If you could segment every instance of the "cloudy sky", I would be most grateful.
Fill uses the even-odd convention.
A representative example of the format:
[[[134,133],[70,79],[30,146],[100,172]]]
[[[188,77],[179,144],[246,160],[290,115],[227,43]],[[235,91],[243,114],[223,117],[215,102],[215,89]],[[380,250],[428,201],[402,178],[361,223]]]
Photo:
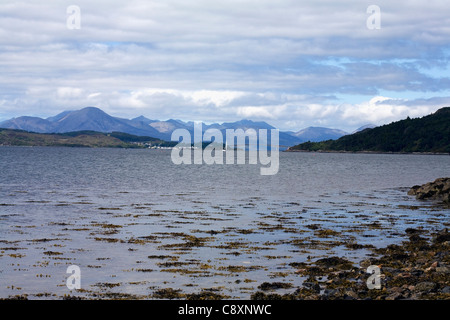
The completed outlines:
[[[337,1],[251,0],[190,0],[120,1],[104,0],[18,1],[0,0],[0,121],[23,115],[48,117],[65,110],[74,110],[94,105],[114,116],[131,118],[143,115],[149,118],[164,120],[172,118],[188,121],[225,122],[246,119],[265,121],[283,130],[299,130],[309,126],[323,126],[351,131],[368,123],[380,125],[405,118],[423,116],[450,104],[450,11],[447,0],[372,1],[350,0]],[[80,10],[80,15],[67,8],[75,4]],[[378,6],[381,15],[367,8],[372,5]]]

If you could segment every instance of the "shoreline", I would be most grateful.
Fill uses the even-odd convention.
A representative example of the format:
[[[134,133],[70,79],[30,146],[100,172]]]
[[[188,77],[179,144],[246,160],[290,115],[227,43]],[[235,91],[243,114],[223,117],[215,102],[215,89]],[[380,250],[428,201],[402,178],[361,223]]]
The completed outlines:
[[[289,150],[287,149],[279,152],[288,153],[329,153],[352,154],[381,154],[404,155],[435,155],[450,156],[450,153],[424,152],[393,152],[371,151],[347,151],[339,150],[341,151],[327,150],[319,150],[315,151],[305,150]],[[8,145],[0,144],[0,147],[21,147],[30,148],[37,147],[72,148],[81,148],[85,149],[87,148],[96,149],[100,148],[123,149],[164,149],[168,150],[172,148],[168,147],[163,147],[151,148],[136,146],[99,146],[77,145]]]
[[[449,157],[450,153],[427,152],[394,152],[372,151],[349,151],[341,150],[337,151],[333,150],[319,150],[315,151],[305,150],[291,150],[288,149],[281,152],[304,153],[344,153],[349,154],[347,153],[354,154],[392,154],[413,155],[445,155]]]
[[[255,282],[253,289],[248,291],[248,296],[238,300],[246,301],[283,300],[303,301],[308,300],[450,300],[450,223],[444,223],[439,227],[430,229],[422,227],[407,227],[396,242],[389,242],[379,247],[358,242],[349,243],[347,248],[355,252],[365,248],[370,252],[356,259],[349,259],[345,256],[328,255],[298,262],[292,260],[288,265],[290,269],[289,273],[299,278],[299,283],[277,279]],[[184,292],[181,287],[153,287],[154,291],[143,294],[110,291],[114,284],[98,282],[96,290],[89,289],[67,294],[46,293],[32,294],[23,293],[0,298],[0,300],[147,300],[159,301],[164,300],[188,301],[197,300],[236,300],[220,290],[209,287],[199,287],[197,292]],[[170,256],[156,256],[147,258],[163,259]],[[379,286],[371,289],[369,282]],[[40,239],[39,241],[51,241],[51,239]],[[174,265],[178,262],[165,262]],[[331,230],[317,229],[324,232]],[[192,237],[192,241],[200,238]]]
[[[249,293],[249,297],[241,301],[294,300],[298,301],[313,300],[444,300],[450,300],[450,235],[448,227],[432,233],[422,229],[409,228],[404,231],[407,239],[400,244],[391,244],[381,248],[372,248],[373,254],[368,258],[354,263],[342,257],[332,256],[322,258],[309,262],[290,263],[294,273],[305,279],[299,287],[287,282],[263,282],[258,284],[254,291]],[[81,290],[85,295],[72,294],[60,296],[52,295],[52,300],[151,300],[155,301],[168,300],[182,301],[203,300],[230,300],[228,296],[207,288],[200,288],[199,292],[185,293],[179,288],[161,288],[152,293],[141,295],[109,292],[101,289],[94,291]],[[28,300],[29,294],[22,294],[0,299],[1,300]],[[41,298],[48,299],[50,295],[39,297],[30,296],[31,301]],[[378,273],[369,273],[370,268],[378,268]],[[379,286],[371,287],[369,283]]]
[[[338,257],[330,257],[319,259],[311,263],[299,263],[297,273],[308,278],[292,293],[279,294],[262,290],[256,292],[251,296],[251,300],[450,300],[450,234],[447,227],[429,235],[429,239],[423,237],[425,230],[409,228],[404,231],[409,239],[400,245],[391,244],[383,248],[373,249],[374,254],[369,258],[361,261],[356,266],[346,259]],[[373,279],[378,277],[379,288],[371,288],[369,283],[376,283]],[[378,267],[379,273],[368,273],[373,266]],[[276,287],[277,283],[271,283],[259,288]]]

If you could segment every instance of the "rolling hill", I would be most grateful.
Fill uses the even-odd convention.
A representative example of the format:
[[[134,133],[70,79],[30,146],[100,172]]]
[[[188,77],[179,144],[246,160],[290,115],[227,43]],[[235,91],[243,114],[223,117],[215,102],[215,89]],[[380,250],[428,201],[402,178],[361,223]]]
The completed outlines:
[[[77,147],[95,147],[122,148],[140,148],[152,146],[172,146],[176,144],[175,142],[169,142],[150,137],[142,136],[137,136],[120,132],[105,133],[93,131],[80,131],[55,134],[29,132],[21,130],[9,129],[0,129],[0,146],[54,146]]]
[[[450,107],[445,107],[440,109],[434,113],[420,118],[410,119],[409,117],[406,119],[370,129],[365,130],[344,136],[336,140],[329,140],[321,142],[306,142],[289,148],[287,151],[336,151],[359,152],[365,151],[380,152],[399,152],[404,153],[421,152],[444,153],[450,153]]]

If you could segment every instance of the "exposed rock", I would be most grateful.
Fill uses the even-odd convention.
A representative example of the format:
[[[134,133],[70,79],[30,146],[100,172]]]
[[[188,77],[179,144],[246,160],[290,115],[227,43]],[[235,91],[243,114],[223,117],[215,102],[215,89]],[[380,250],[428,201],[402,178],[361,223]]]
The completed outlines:
[[[436,272],[441,273],[450,273],[450,269],[448,267],[442,266],[444,267],[437,267],[435,270]]]
[[[345,291],[344,299],[351,300],[355,300],[359,298],[357,293],[355,291],[351,290],[346,290],[348,291]]]
[[[415,287],[415,291],[431,291],[435,289],[436,288],[436,284],[432,282],[419,282]]]
[[[405,230],[405,241],[400,244],[391,244],[384,248],[372,249],[373,253],[371,257],[354,264],[345,258],[334,256],[307,263],[291,263],[292,268],[302,267],[295,273],[309,278],[295,292],[282,295],[270,294],[259,292],[252,295],[252,299],[263,299],[338,300],[398,300],[402,299],[415,300],[433,299],[440,300],[450,300],[450,275],[449,271],[450,263],[450,250],[449,231],[445,228],[437,232],[431,233],[412,228]],[[379,274],[380,288],[368,288],[369,277],[374,275],[367,272],[367,267],[371,265],[379,266],[381,274]],[[264,290],[267,284],[258,288]],[[419,233],[427,237],[417,237]]]
[[[417,185],[412,187],[408,192],[408,195],[415,195],[417,199],[422,200],[432,199],[437,200],[443,201],[445,204],[450,205],[450,178],[446,177],[447,178],[439,178],[432,182],[427,183],[421,186]]]
[[[344,269],[351,268],[352,264],[351,262],[343,258],[337,257],[330,257],[328,258],[324,258],[320,259],[315,262],[316,265],[328,268],[337,268]]]
[[[407,235],[411,235],[423,233],[425,232],[424,230],[411,228],[407,228],[405,231]]]
[[[395,292],[386,297],[386,300],[398,300],[403,298],[403,295],[399,292]]]
[[[374,264],[374,262],[370,259],[364,259],[366,260],[362,260],[359,265],[363,268],[365,268],[369,267],[369,266]]]
[[[303,286],[307,288],[312,290],[317,293],[320,293],[321,289],[319,284],[318,283],[310,282],[303,282]]]
[[[433,243],[438,244],[450,241],[450,234],[447,228],[445,228],[437,233],[433,238]]]
[[[326,288],[324,291],[323,296],[327,298],[330,297],[337,295],[338,291],[339,290]]]
[[[259,289],[264,291],[271,290],[279,289],[283,288],[284,289],[291,288],[293,284],[281,282],[275,282],[271,283],[267,282],[265,282],[258,286]]]

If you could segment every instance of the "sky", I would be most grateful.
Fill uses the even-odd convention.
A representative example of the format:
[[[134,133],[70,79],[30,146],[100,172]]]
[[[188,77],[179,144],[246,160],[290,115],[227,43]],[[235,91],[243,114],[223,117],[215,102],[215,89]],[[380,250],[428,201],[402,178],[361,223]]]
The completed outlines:
[[[228,122],[246,119],[266,122],[282,130],[296,131],[311,126],[335,128],[350,132],[366,124],[380,125],[403,119],[424,116],[450,104],[450,8],[447,0],[371,1],[359,0],[326,1],[262,0],[174,0],[154,1],[74,0],[18,1],[0,0],[0,121],[23,115],[45,117],[53,116],[65,110],[77,110],[87,106],[95,106],[114,116],[130,119],[142,115],[150,119],[216,122]]]

